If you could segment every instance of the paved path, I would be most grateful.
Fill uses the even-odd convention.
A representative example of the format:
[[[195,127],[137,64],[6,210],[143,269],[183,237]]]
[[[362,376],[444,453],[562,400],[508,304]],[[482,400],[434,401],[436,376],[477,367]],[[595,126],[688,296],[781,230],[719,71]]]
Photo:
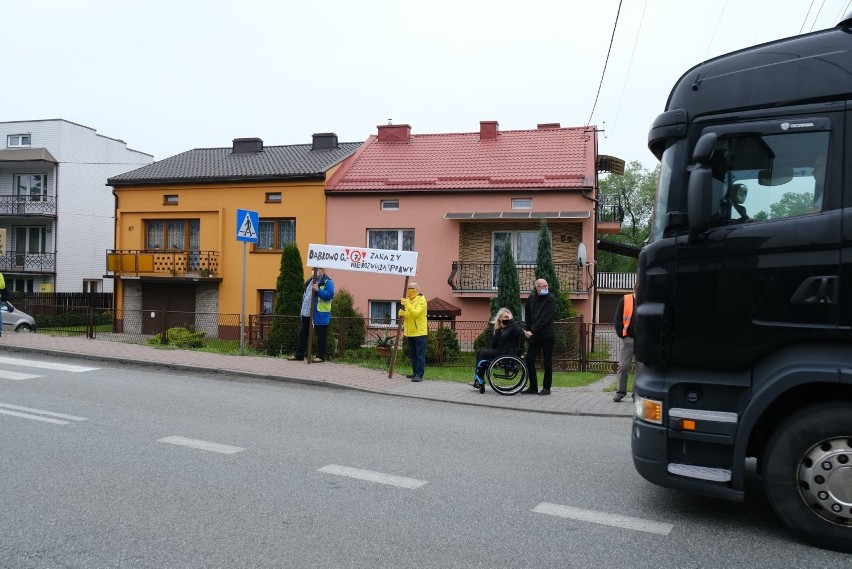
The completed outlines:
[[[487,388],[484,395],[465,384],[445,381],[429,381],[427,365],[426,381],[415,383],[398,374],[389,379],[386,371],[378,371],[347,364],[292,362],[274,357],[226,355],[188,350],[157,348],[147,345],[74,337],[52,336],[44,334],[7,333],[0,336],[0,352],[32,352],[77,356],[97,360],[161,366],[198,371],[232,374],[321,386],[344,388],[391,395],[443,401],[452,403],[558,414],[600,416],[632,417],[632,406],[629,398],[619,403],[612,402],[612,393],[602,390],[613,383],[614,376],[608,376],[590,386],[575,388],[553,388],[550,396],[519,395],[502,396]]]

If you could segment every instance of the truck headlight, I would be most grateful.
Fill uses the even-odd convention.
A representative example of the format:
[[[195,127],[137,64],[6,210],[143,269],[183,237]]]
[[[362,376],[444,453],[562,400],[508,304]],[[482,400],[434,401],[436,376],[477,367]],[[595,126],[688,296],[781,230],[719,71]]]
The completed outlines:
[[[634,405],[634,409],[635,417],[644,421],[657,424],[662,424],[663,412],[663,402],[642,397],[635,394]]]

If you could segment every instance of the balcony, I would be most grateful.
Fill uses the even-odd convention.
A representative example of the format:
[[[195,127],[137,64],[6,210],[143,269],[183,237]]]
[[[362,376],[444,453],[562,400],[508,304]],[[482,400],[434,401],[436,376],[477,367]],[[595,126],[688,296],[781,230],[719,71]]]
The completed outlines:
[[[619,234],[624,216],[623,208],[617,199],[601,199],[597,205],[597,211],[598,233],[609,234]]]
[[[457,261],[452,263],[452,271],[447,281],[455,294],[474,293],[492,293],[496,294],[499,277],[499,264],[491,263],[469,262]],[[555,264],[556,273],[562,291],[574,294],[584,294],[590,292],[590,279],[585,270],[572,263]],[[535,265],[517,265],[519,283],[521,292],[532,291],[534,287],[535,275]]]
[[[0,215],[16,215],[35,216],[56,217],[56,200],[55,196],[34,195],[0,194]]]
[[[35,253],[10,251],[0,255],[0,272],[21,273],[33,273],[46,274],[55,273],[56,269],[55,257],[55,253]]]
[[[157,250],[108,250],[106,254],[106,261],[107,271],[113,273],[117,276],[166,276],[186,278],[211,277],[217,277],[219,270],[219,252],[215,251]]]

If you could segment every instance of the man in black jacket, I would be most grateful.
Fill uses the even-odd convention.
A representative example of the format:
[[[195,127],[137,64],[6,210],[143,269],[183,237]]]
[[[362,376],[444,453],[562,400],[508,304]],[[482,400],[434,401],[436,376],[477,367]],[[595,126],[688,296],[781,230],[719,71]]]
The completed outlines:
[[[552,382],[552,360],[555,335],[555,320],[557,308],[555,295],[550,294],[548,282],[544,279],[536,279],[534,292],[530,294],[526,308],[526,327],[525,336],[529,342],[526,361],[529,373],[529,387],[520,393],[545,395],[549,395]],[[538,358],[540,353],[543,359],[544,373],[542,388],[540,393],[537,388],[537,377],[535,363]]]

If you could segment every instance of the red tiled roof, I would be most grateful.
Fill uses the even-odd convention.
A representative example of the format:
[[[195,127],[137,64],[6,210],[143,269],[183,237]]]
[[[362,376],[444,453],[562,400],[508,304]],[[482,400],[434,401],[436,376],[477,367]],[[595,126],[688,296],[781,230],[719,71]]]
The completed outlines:
[[[532,130],[498,131],[494,140],[481,140],[480,132],[440,134],[411,134],[406,141],[379,142],[379,136],[370,136],[357,152],[344,163],[327,184],[327,192],[448,190],[489,191],[504,189],[579,189],[592,185],[595,172],[595,142],[594,127],[561,128],[548,124]]]

